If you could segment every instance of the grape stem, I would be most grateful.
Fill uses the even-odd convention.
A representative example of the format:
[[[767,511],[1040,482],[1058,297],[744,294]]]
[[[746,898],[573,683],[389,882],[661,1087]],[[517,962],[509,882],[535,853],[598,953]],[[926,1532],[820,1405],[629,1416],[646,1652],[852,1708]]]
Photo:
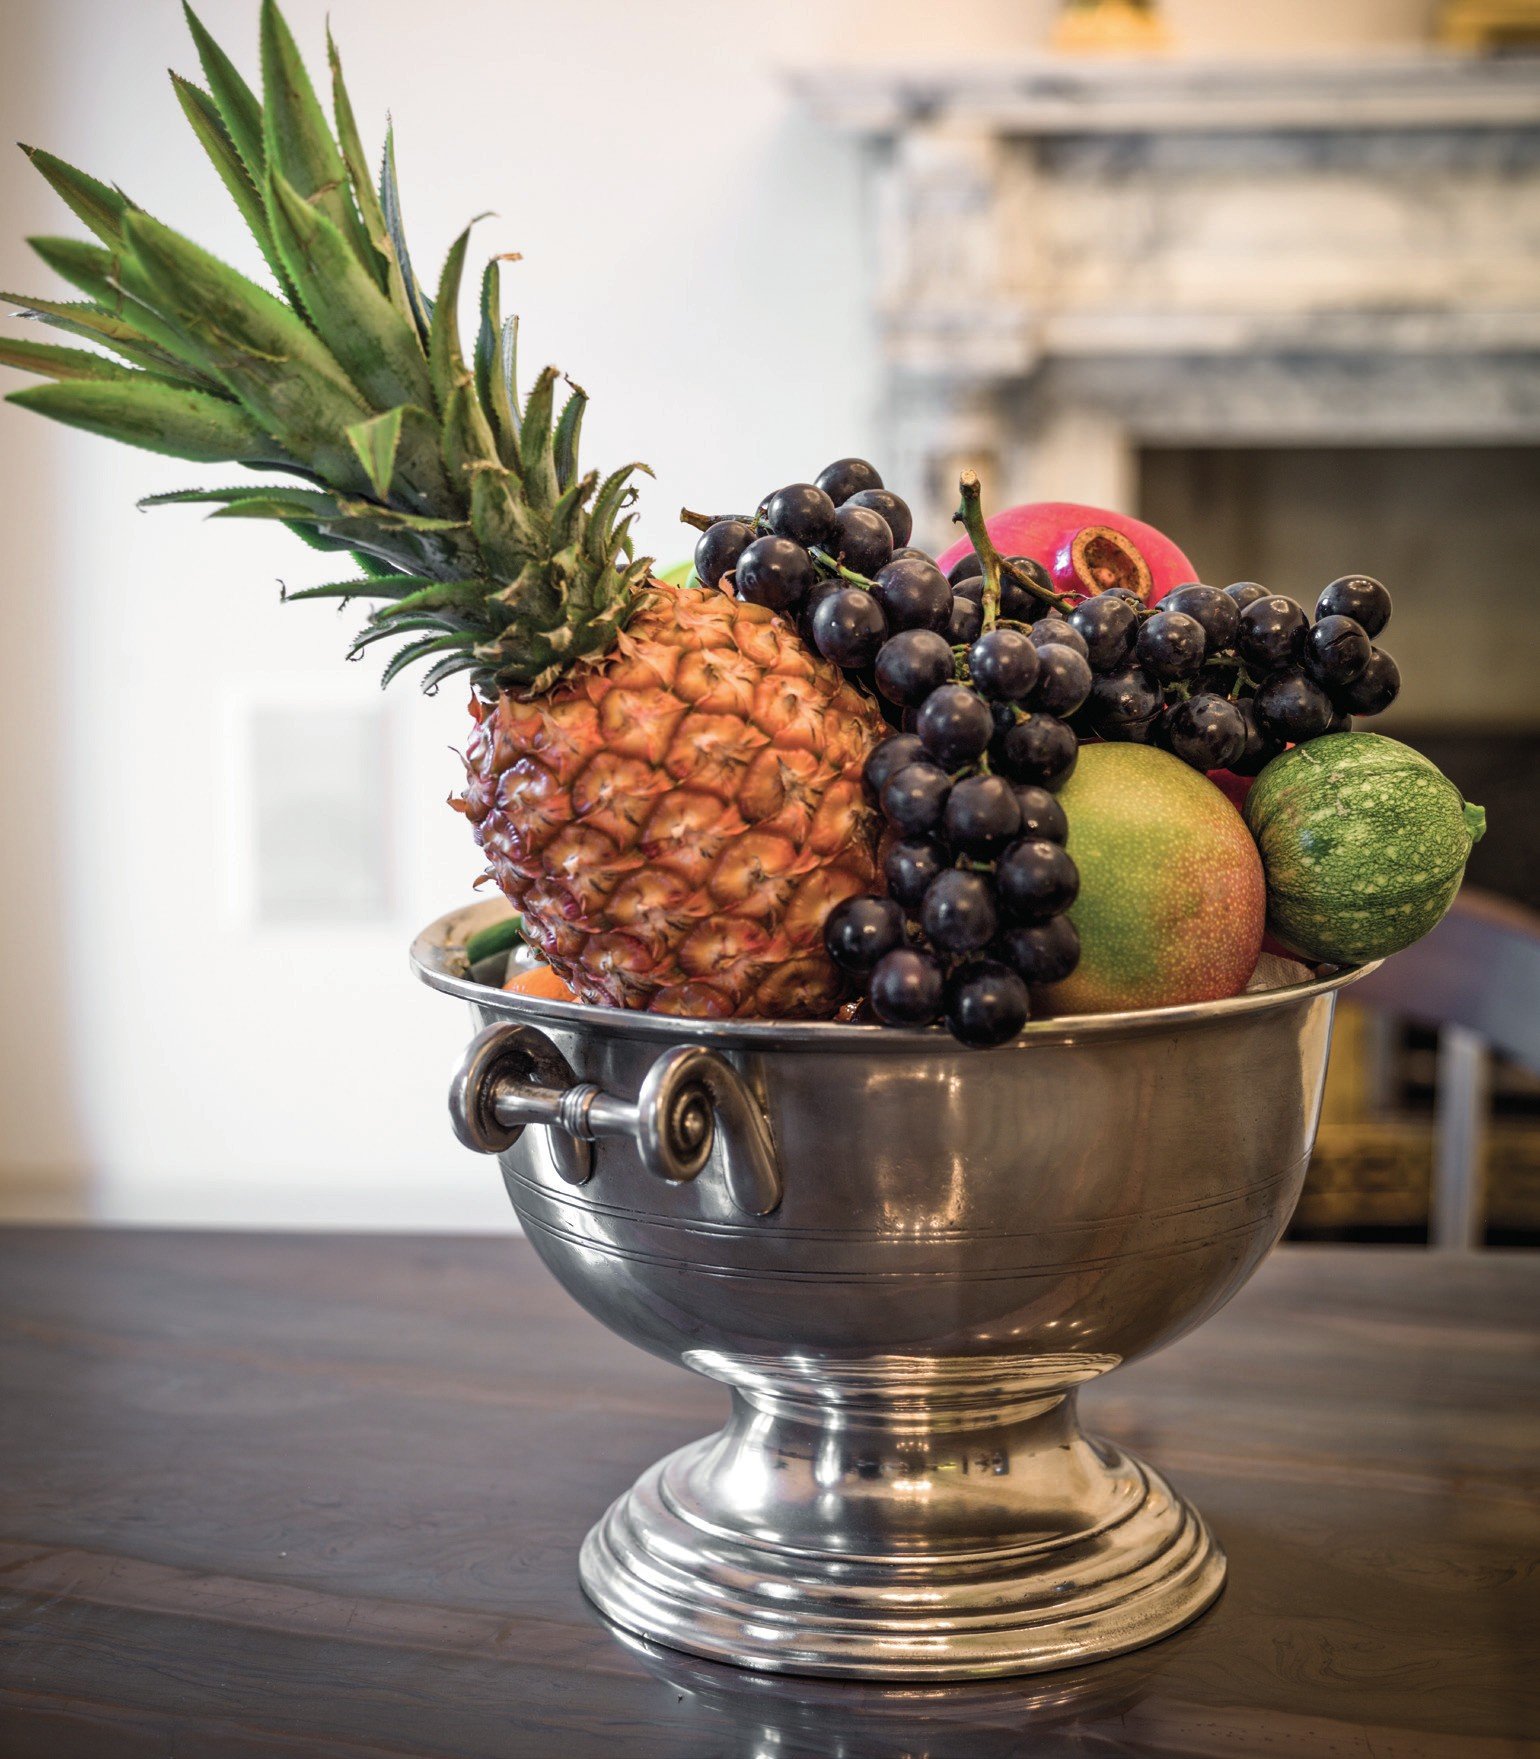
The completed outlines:
[[[983,567],[985,584],[983,599],[983,628],[992,629],[998,621],[1002,571],[1024,591],[1062,612],[1073,609],[1071,601],[1042,586],[1023,571],[1012,566],[999,552],[988,533],[981,502],[981,484],[975,471],[969,469],[964,471],[960,480],[961,503],[952,520],[964,526]]]
[[[874,582],[857,572],[846,567],[826,551],[815,546],[809,546],[809,553],[820,565],[850,584],[868,591],[873,590]]]

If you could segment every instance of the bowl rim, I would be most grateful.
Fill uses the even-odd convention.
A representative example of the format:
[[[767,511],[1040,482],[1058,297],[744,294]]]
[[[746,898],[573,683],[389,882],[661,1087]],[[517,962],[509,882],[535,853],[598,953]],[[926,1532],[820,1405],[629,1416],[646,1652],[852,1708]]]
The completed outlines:
[[[613,1037],[702,1042],[728,1049],[814,1048],[834,1052],[934,1054],[944,1049],[970,1056],[939,1025],[921,1030],[894,1029],[871,1022],[719,1020],[657,1014],[510,993],[472,979],[461,950],[470,935],[515,914],[501,897],[464,906],[439,917],[414,938],[409,959],[415,975],[428,986],[509,1018]],[[1377,969],[1382,960],[1359,965],[1326,966],[1311,980],[1211,1001],[1129,1011],[1059,1016],[1030,1021],[1015,1041],[994,1053],[1156,1032],[1247,1016],[1331,994]]]

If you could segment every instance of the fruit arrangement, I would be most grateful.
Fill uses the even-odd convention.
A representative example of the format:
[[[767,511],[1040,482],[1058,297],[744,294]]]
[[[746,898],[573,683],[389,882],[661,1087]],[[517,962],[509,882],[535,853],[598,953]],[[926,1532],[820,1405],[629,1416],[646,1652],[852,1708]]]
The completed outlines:
[[[1142,1007],[1235,994],[1256,965],[1265,899],[1275,931],[1307,958],[1371,958],[1426,931],[1448,905],[1477,826],[1444,781],[1399,746],[1347,732],[1396,698],[1396,663],[1374,645],[1391,613],[1383,585],[1348,574],[1305,608],[1254,583],[1209,587],[1165,534],[1116,512],[1055,501],[984,516],[977,477],[962,477],[962,542],[936,560],[914,544],[910,509],[866,460],[848,457],[730,517],[684,516],[700,532],[692,567],[660,573],[633,543],[638,463],[603,474],[579,462],[586,394],[548,365],[521,389],[517,319],[501,317],[498,260],[486,265],[469,360],[458,320],[470,229],[454,242],[430,298],[407,251],[390,134],[375,184],[333,46],[328,120],[281,12],[263,0],[260,98],[189,10],[204,86],[174,75],[176,97],[263,257],[265,282],[223,264],[109,185],[38,149],[28,155],[97,242],[41,237],[33,247],[82,299],[8,297],[36,322],[105,351],[3,339],[0,361],[48,379],[9,400],[94,433],[201,463],[233,462],[265,479],[150,498],[282,523],[315,550],[351,558],[344,576],[287,596],[373,603],[350,656],[392,643],[383,682],[420,663],[427,690],[459,676],[473,693],[460,810],[547,974],[517,979],[525,994],[690,1016],[825,1019],[856,1008],[895,1026],[945,1025],[973,1047],[1013,1039],[1032,1011]],[[1258,778],[1242,816],[1211,779]],[[1351,834],[1325,835],[1330,811],[1351,817]]]

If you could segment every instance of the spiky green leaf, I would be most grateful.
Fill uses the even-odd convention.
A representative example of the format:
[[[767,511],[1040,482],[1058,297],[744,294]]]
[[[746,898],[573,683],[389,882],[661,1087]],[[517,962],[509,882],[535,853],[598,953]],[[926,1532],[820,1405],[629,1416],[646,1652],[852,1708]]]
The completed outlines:
[[[141,214],[129,214],[125,222],[125,237],[160,305],[194,341],[219,378],[237,394],[252,416],[292,453],[308,459],[327,481],[341,487],[363,487],[365,481],[345,429],[373,413],[321,340],[283,302],[165,226]]]
[[[276,242],[286,268],[315,327],[348,378],[378,410],[427,402],[432,396],[428,369],[416,331],[357,261],[352,249],[324,214],[304,200],[277,171],[270,173],[269,205]]]
[[[402,616],[418,613],[446,612],[468,619],[475,619],[482,611],[485,599],[485,583],[478,581],[420,581],[394,603],[374,614],[377,621],[391,621],[393,627],[400,628]]]
[[[588,400],[587,395],[580,386],[572,383],[571,392],[564,405],[556,426],[552,449],[558,486],[564,491],[569,488],[576,475],[582,421]]]
[[[242,160],[255,188],[261,188],[266,172],[266,157],[261,103],[220,46],[205,28],[188,3],[184,0],[183,10],[211,95],[226,129]]]
[[[652,476],[651,468],[638,461],[634,461],[611,473],[600,487],[590,515],[586,548],[590,559],[602,564],[608,556],[608,536],[617,513],[628,491],[632,492],[630,478],[639,471]]]
[[[416,328],[416,318],[381,203],[374,187],[345,81],[337,47],[328,28],[327,46],[332,85],[333,111],[338,137],[353,196],[366,233],[383,266],[385,290],[393,306]]]
[[[192,489],[162,493],[141,498],[138,504],[142,509],[178,505],[210,505],[226,509],[247,504],[270,507],[280,503],[287,510],[282,513],[265,512],[255,516],[296,518],[323,521],[340,517],[341,511],[334,497],[321,492],[284,485],[259,484],[228,489]]]
[[[543,511],[550,508],[557,496],[557,476],[553,447],[553,421],[555,386],[560,374],[557,368],[548,366],[541,371],[525,405],[519,436],[520,470],[526,497],[534,507]]]
[[[447,648],[464,649],[463,637],[455,635],[446,635],[435,639],[427,639],[409,644],[395,654],[387,665],[381,677],[381,687],[386,689],[401,671],[432,653],[442,651]]]
[[[383,265],[370,242],[353,203],[346,168],[288,26],[274,0],[263,0],[260,21],[261,61],[263,78],[263,140],[269,173],[277,172],[346,237],[360,267],[383,286]]]
[[[349,441],[353,446],[377,495],[383,500],[389,495],[405,412],[405,406],[398,406],[367,422],[358,424],[347,430]]]
[[[429,336],[434,304],[423,292],[413,269],[404,230],[395,158],[393,126],[386,133],[379,187],[380,205],[413,318],[425,343]]]
[[[467,227],[454,242],[446,258],[431,318],[428,342],[428,355],[435,405],[442,415],[447,412],[451,396],[457,387],[469,379],[461,349],[457,309],[471,227]]]
[[[150,450],[199,462],[236,461],[259,463],[277,462],[273,443],[236,404],[188,388],[144,377],[127,382],[73,382],[32,386],[10,394],[7,401],[84,430]]]
[[[105,245],[114,246],[120,241],[123,214],[132,205],[122,193],[42,149],[22,145],[22,151],[71,209]]]
[[[295,293],[273,239],[263,200],[209,93],[172,72],[173,88],[186,118],[234,202],[278,284],[296,304]]]
[[[77,380],[139,382],[147,380],[152,376],[90,351],[30,342],[0,335],[0,364],[35,373],[54,380]],[[155,375],[156,382],[172,382]]]
[[[10,302],[20,308],[12,315],[99,343],[130,363],[207,389],[213,382],[144,340],[133,327],[90,302],[60,302],[0,291],[0,303]]]
[[[500,262],[508,258],[492,258],[485,266],[481,290],[480,321],[475,349],[474,374],[478,399],[491,427],[499,456],[505,464],[510,462],[517,442],[517,428],[505,381],[499,369],[499,341],[502,324],[499,307]]]
[[[129,292],[122,281],[126,260],[123,253],[71,238],[34,237],[28,242],[45,264],[95,302],[103,311],[205,378],[218,383],[217,376],[209,373],[203,352],[171,321]]]
[[[286,601],[337,599],[347,602],[355,598],[398,599],[419,588],[435,584],[421,578],[392,572],[384,577],[370,573],[359,579],[331,583],[285,592]]]

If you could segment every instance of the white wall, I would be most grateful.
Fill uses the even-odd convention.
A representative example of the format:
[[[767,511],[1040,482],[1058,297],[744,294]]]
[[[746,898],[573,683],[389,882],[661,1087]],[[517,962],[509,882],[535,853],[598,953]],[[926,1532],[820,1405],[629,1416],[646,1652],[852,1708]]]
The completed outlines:
[[[136,513],[135,498],[219,475],[55,431],[16,411],[0,411],[0,514],[9,533],[1,726],[5,929],[0,1169],[90,1167],[101,1213],[136,1218],[509,1224],[493,1167],[454,1148],[443,1117],[443,1086],[467,1030],[458,1008],[409,981],[403,953],[416,927],[469,896],[476,853],[443,801],[456,782],[462,699],[393,691],[375,786],[389,790],[392,898],[388,919],[352,930],[255,929],[231,907],[230,863],[240,792],[232,754],[233,704],[248,696],[373,703],[373,669],[339,665],[347,627],[322,607],[278,608],[275,582],[325,579],[324,560],[259,527],[204,525],[190,511]],[[867,333],[855,153],[796,114],[782,70],[802,63],[988,59],[1041,44],[1049,0],[957,0],[945,7],[884,0],[570,0],[559,7],[528,0],[289,0],[289,19],[314,57],[330,10],[368,139],[392,107],[419,269],[434,267],[460,223],[487,206],[479,250],[524,252],[506,285],[525,322],[527,362],[559,361],[594,394],[585,440],[595,462],[651,461],[642,537],[666,561],[688,552],[675,509],[734,505],[847,449],[880,452]],[[197,72],[176,6],[31,0],[8,28],[5,129],[122,183],[138,201],[244,264],[253,254],[161,76],[166,65]],[[1430,8],[1403,0],[1169,0],[1172,28],[1195,51],[1337,48],[1416,35]],[[10,166],[1,185],[0,286],[51,291],[18,240],[22,229],[80,230]],[[204,0],[203,17],[249,70],[254,66],[255,0]]]

